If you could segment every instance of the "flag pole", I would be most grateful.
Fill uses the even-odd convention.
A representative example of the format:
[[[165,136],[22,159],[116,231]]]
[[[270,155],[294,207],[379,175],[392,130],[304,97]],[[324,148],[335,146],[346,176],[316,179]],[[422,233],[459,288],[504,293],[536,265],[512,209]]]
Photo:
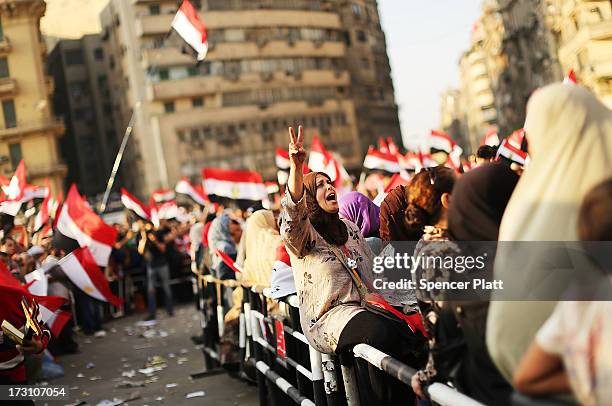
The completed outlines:
[[[99,209],[100,213],[104,212],[106,208],[112,187],[114,183],[126,146],[132,132],[136,114],[136,110],[140,107],[140,102],[137,102],[133,110],[122,140],[119,150],[116,156],[112,170],[109,178],[107,184],[105,192]]]

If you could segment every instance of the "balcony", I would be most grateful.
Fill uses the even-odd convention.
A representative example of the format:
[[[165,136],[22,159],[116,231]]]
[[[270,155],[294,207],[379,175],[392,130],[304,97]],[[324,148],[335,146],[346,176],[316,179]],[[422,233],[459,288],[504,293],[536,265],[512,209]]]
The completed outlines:
[[[562,61],[567,60],[585,48],[588,42],[593,41],[603,41],[612,39],[612,19],[582,27],[573,38],[562,45],[559,50],[559,56]]]
[[[347,71],[327,71],[318,70],[314,71],[303,71],[297,84],[294,76],[287,76],[285,72],[274,72],[271,78],[267,78],[259,73],[241,74],[236,81],[228,81],[219,76],[198,76],[181,79],[150,83],[147,89],[148,100],[153,101],[166,100],[184,97],[190,97],[221,92],[233,92],[272,87],[271,82],[276,86],[299,86],[304,87],[325,86],[334,87],[350,85],[350,78]]]
[[[46,165],[28,165],[28,175],[33,179],[41,179],[51,177],[57,175],[62,176],[62,177],[66,175],[68,170],[67,165],[58,161],[57,163],[54,163]]]
[[[325,42],[318,44],[312,41],[298,41],[292,44],[286,41],[270,41],[263,48],[252,42],[234,43],[222,43],[209,50],[206,61],[225,60],[238,60],[258,58],[280,58],[311,57],[340,58],[345,56],[346,52],[345,45],[340,42]],[[152,49],[144,49],[142,53],[142,62],[144,67],[151,66],[161,67],[168,66],[193,65],[193,58],[189,55],[182,53],[179,48],[171,47]]]
[[[0,141],[8,141],[12,139],[19,139],[27,136],[33,134],[45,132],[50,132],[56,136],[61,136],[65,131],[64,121],[60,118],[49,118],[51,119],[26,122],[18,122],[17,127],[0,129]]]
[[[5,36],[1,41],[0,39],[0,55],[5,55],[11,52],[12,48],[11,42],[10,42],[9,38]]]
[[[252,10],[248,11],[216,12],[207,12],[202,18],[208,29],[251,27],[273,27],[278,26],[338,29],[342,28],[339,18],[336,13],[313,11],[273,10]],[[166,34],[172,22],[174,15],[146,15],[136,21],[136,33],[141,36]]]
[[[3,78],[1,79],[0,80],[0,96],[2,97],[15,96],[17,92],[17,83],[15,79],[11,78]]]

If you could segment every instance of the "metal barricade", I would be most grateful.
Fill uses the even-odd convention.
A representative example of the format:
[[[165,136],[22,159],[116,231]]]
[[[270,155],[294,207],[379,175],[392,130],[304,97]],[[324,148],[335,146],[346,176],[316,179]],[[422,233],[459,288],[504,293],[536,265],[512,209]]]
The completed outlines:
[[[247,365],[253,368],[261,406],[287,404],[287,399],[298,405],[311,406],[359,406],[359,388],[352,367],[353,362],[343,362],[338,376],[339,365],[336,356],[319,352],[309,344],[301,330],[297,297],[293,295],[280,302],[265,295],[263,287],[246,285],[233,280],[220,280],[208,275],[197,274],[197,306],[202,315],[204,372],[191,375],[195,378],[221,372],[218,350],[219,340],[223,333],[223,321],[224,313],[222,303],[225,289],[242,289],[243,293],[239,324],[239,345],[243,376]],[[416,373],[415,369],[399,361],[385,353],[367,344],[358,344],[353,348],[352,356],[362,359],[410,387],[412,376]],[[426,388],[432,403],[443,406],[485,406],[479,402],[442,383],[433,383]],[[546,406],[560,403],[530,398],[515,393],[512,403],[518,406]],[[270,304],[285,306],[288,317],[269,315],[268,308]],[[280,352],[277,338],[281,338],[285,346]],[[216,302],[213,310],[209,305]]]

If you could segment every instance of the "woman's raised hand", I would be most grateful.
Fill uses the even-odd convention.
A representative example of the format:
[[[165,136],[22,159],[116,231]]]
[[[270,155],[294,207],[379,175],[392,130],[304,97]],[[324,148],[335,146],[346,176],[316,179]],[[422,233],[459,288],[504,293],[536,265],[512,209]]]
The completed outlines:
[[[289,145],[289,156],[291,161],[296,167],[301,169],[306,157],[306,152],[304,148],[303,142],[304,138],[303,133],[303,127],[299,125],[298,130],[297,138],[293,127],[289,127],[290,142]]]

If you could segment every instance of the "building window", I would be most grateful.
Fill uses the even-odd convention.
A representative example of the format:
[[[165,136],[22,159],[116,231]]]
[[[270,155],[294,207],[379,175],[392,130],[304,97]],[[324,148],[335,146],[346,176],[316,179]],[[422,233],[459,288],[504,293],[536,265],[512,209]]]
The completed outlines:
[[[360,42],[365,43],[367,40],[365,32],[361,30],[359,30],[356,32],[357,40]]]
[[[102,60],[104,57],[104,52],[102,48],[99,47],[94,49],[94,58],[97,60]]]
[[[2,106],[4,118],[5,126],[7,128],[13,128],[17,126],[16,114],[14,101],[11,99],[2,100]]]
[[[166,69],[163,69],[159,70],[159,79],[162,80],[168,80],[169,78],[169,71]]]
[[[0,41],[4,41],[3,29],[2,24],[0,19]]]
[[[7,58],[3,57],[4,58],[0,58],[0,78],[7,78],[10,76]]]
[[[22,153],[21,144],[19,143],[13,143],[9,144],[9,153],[11,162],[13,169],[15,169],[21,161],[23,157],[22,158]]]
[[[352,4],[352,11],[355,16],[358,17],[361,15],[361,9],[359,5],[360,4]]]
[[[203,98],[201,97],[196,97],[192,98],[192,106],[195,107],[199,107],[203,106]]]
[[[160,13],[160,5],[158,4],[153,4],[149,5],[149,11],[150,15],[159,15]]]
[[[175,105],[173,101],[169,101],[171,102],[165,102],[164,105],[164,111],[167,113],[173,113],[175,110]]]
[[[75,65],[82,64],[84,63],[84,59],[82,51],[79,49],[75,49],[73,50],[69,50],[65,52],[65,56],[66,64],[69,65]]]

